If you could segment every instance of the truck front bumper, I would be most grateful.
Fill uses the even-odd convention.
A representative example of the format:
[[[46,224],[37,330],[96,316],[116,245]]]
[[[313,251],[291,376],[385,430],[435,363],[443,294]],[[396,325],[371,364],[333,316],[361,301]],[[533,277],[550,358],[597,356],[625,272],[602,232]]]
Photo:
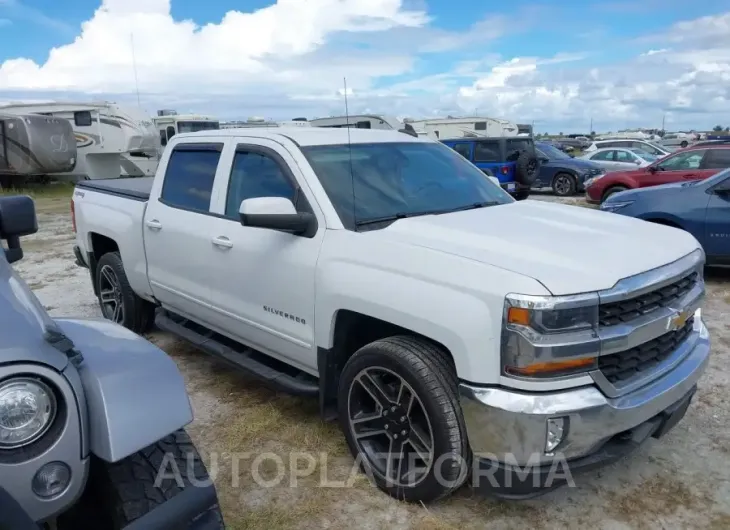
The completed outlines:
[[[528,393],[500,388],[460,384],[461,403],[470,443],[475,459],[472,481],[477,488],[504,498],[526,498],[538,495],[570,482],[573,474],[609,464],[628,453],[650,438],[662,436],[683,417],[695,391],[697,382],[707,366],[710,349],[708,331],[699,317],[693,332],[693,346],[679,364],[663,376],[630,393],[614,398],[607,397],[595,386],[551,393]],[[548,419],[563,419],[563,440],[550,453],[546,452]]]

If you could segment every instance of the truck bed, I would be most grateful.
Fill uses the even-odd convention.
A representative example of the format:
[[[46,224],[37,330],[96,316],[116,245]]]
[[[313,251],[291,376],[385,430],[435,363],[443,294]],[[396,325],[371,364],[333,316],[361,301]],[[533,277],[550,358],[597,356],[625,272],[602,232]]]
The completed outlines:
[[[88,189],[96,192],[114,195],[140,201],[148,201],[153,183],[154,177],[131,177],[129,178],[99,179],[79,181],[75,187],[79,189]]]

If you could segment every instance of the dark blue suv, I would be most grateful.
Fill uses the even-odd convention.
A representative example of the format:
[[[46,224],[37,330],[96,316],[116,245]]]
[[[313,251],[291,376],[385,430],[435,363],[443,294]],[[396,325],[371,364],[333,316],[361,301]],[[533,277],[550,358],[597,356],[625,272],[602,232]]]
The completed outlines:
[[[531,187],[537,178],[539,170],[539,162],[533,138],[526,136],[514,137],[444,139],[442,143],[453,149],[474,164],[486,174],[497,178],[503,188],[518,200],[526,199],[529,195]]]
[[[548,142],[536,142],[535,146],[540,160],[540,170],[537,178],[532,188],[551,188],[554,194],[560,196],[570,196],[585,190],[585,181],[605,173],[604,169],[596,163],[590,161],[572,157],[566,154]]]
[[[692,234],[704,248],[708,265],[723,266],[730,266],[730,169],[726,169],[704,180],[693,180],[630,190],[612,194],[600,206],[601,210],[634,217],[657,223],[682,229]]]

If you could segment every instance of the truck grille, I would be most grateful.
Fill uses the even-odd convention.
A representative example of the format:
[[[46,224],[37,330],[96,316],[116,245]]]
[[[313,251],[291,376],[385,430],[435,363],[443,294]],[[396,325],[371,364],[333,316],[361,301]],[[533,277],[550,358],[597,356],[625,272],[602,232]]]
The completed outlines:
[[[693,327],[693,316],[685,324],[682,328],[667,333],[643,344],[625,351],[598,357],[598,367],[608,381],[613,384],[629,379],[641,372],[650,369],[665,360],[689,335]]]
[[[625,300],[601,304],[599,308],[599,326],[610,326],[622,323],[626,323],[660,308],[665,307],[683,296],[695,286],[698,280],[698,272],[692,273],[675,282],[645,294]]]

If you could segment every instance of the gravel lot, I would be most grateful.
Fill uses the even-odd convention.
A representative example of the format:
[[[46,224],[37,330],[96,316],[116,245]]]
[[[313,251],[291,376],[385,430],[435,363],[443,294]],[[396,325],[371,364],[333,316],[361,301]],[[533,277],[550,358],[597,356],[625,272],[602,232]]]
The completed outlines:
[[[336,425],[322,423],[317,416],[317,402],[277,394],[161,332],[154,332],[147,337],[174,357],[186,379],[196,419],[189,428],[215,476],[229,528],[389,528],[447,529],[452,528],[580,528],[611,529],[636,528],[730,528],[730,384],[727,371],[730,361],[730,273],[707,271],[708,296],[703,313],[713,338],[713,359],[686,418],[662,441],[653,441],[628,458],[608,468],[578,477],[578,487],[560,489],[537,500],[509,503],[482,498],[465,489],[450,499],[426,507],[399,503],[378,492],[359,474],[351,473],[352,462]],[[38,199],[40,233],[25,239],[26,258],[16,267],[53,316],[100,317],[86,270],[74,266],[71,250],[73,237],[66,198]],[[256,461],[255,456],[266,453],[280,455],[284,479],[275,484],[281,470],[273,458]],[[560,201],[585,206],[581,198]],[[271,481],[269,488],[258,484],[255,479]],[[336,487],[336,481],[348,482],[347,487]],[[536,200],[557,200],[540,194]],[[301,477],[292,476],[291,469],[298,469]]]

